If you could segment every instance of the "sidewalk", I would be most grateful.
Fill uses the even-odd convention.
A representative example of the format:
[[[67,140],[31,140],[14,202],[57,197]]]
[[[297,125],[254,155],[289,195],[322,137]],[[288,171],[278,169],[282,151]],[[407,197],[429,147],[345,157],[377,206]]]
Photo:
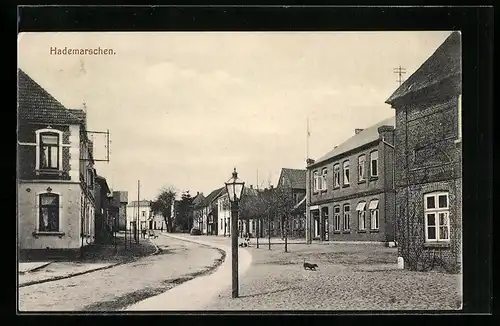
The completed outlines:
[[[18,287],[22,287],[42,283],[63,279],[80,275],[112,267],[135,260],[135,259],[156,253],[158,249],[154,243],[148,239],[141,239],[138,245],[133,242],[131,246],[129,241],[127,241],[127,249],[125,249],[125,241],[124,234],[118,234],[116,248],[114,244],[98,245],[92,245],[86,249],[83,257],[75,261],[59,261],[39,263],[19,263]]]
[[[139,302],[127,308],[128,311],[155,311],[178,310],[201,310],[215,300],[219,294],[230,288],[231,284],[231,266],[229,238],[210,236],[193,236],[182,234],[163,234],[163,236],[196,243],[226,251],[226,258],[222,264],[212,274],[198,277],[177,286],[164,293]],[[250,267],[252,260],[252,255],[245,249],[239,248],[239,273],[240,279]]]

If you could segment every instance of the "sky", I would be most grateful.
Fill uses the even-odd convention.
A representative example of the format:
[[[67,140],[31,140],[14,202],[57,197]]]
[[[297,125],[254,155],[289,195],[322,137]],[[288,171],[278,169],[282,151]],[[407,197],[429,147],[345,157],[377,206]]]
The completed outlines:
[[[139,179],[141,199],[154,199],[163,187],[174,187],[179,194],[187,190],[193,195],[200,191],[205,195],[222,186],[236,166],[240,178],[248,185],[264,187],[277,182],[281,168],[305,169],[307,149],[311,158],[317,159],[353,135],[356,128],[366,128],[395,114],[385,100],[400,86],[393,68],[400,66],[406,69],[405,78],[412,74],[439,46],[451,32],[447,31],[409,32],[175,32],[21,33],[18,39],[18,66],[67,108],[82,109],[85,102],[89,131],[110,131],[110,161],[96,163],[96,172],[106,178],[112,190],[129,191],[129,201],[136,200]],[[66,48],[113,49],[113,55],[55,55],[49,50]],[[95,137],[95,159],[105,159],[104,137]],[[307,142],[307,119],[309,123],[310,136]]]

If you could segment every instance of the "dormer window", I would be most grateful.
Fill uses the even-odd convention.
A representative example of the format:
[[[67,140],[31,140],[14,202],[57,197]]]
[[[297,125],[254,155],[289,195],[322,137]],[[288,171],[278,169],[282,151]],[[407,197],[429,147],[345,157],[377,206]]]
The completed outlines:
[[[36,140],[37,144],[36,151],[36,170],[53,170],[55,171],[62,170],[62,132],[58,130],[50,129],[42,129],[36,131]]]

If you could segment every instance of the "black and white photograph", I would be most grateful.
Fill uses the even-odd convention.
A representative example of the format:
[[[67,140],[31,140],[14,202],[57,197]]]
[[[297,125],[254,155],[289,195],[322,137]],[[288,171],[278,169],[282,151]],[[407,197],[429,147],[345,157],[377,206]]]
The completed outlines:
[[[463,306],[462,143],[462,32],[453,29],[409,31],[193,31],[22,32],[18,35],[17,190],[18,311],[26,312],[276,311],[396,311],[429,310],[460,311]]]

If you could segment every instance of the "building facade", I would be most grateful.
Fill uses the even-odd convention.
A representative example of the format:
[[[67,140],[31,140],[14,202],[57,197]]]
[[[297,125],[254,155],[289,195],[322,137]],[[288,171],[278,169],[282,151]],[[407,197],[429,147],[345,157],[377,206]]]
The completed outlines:
[[[288,228],[289,232],[288,237],[295,238],[305,238],[305,225],[306,223],[305,206],[300,204],[305,202],[306,194],[306,187],[307,169],[296,169],[282,168],[277,186],[278,189],[289,191],[294,203],[294,209],[288,221]],[[285,221],[281,218],[280,223],[281,236],[284,237],[283,230]]]
[[[109,213],[114,209],[110,209],[112,204],[111,200],[112,198],[112,194],[105,178],[96,174],[95,181],[95,200],[96,204],[95,213],[95,237],[96,243],[108,243],[112,240],[113,236],[114,226],[114,215]]]
[[[395,118],[392,117],[366,129],[356,129],[353,136],[316,161],[308,159],[307,172],[306,238],[309,243],[313,240],[328,241],[357,241],[394,242],[395,233],[394,226],[395,195],[394,186],[394,132]]]
[[[145,230],[149,229],[150,224],[153,220],[153,213],[151,209],[151,200],[142,200],[140,201],[131,201],[127,206],[127,228],[131,229],[133,223],[138,221],[137,226],[139,230]]]
[[[425,270],[440,266],[449,271],[456,272],[460,270],[462,261],[462,180],[461,115],[461,36],[459,32],[453,32],[445,41],[391,96],[386,102],[396,110],[396,178],[398,246],[399,254],[404,260],[405,266],[410,269]]]
[[[118,205],[118,217],[117,226],[119,231],[125,231],[127,227],[127,216],[128,196],[128,192],[126,191],[113,191],[113,199],[116,205]]]
[[[19,85],[18,102],[18,173],[17,177],[18,185],[18,245],[22,258],[37,255],[77,255],[81,249],[95,241],[94,223],[95,199],[94,190],[95,174],[92,145],[87,136],[85,111],[67,109],[22,70],[18,70]]]

